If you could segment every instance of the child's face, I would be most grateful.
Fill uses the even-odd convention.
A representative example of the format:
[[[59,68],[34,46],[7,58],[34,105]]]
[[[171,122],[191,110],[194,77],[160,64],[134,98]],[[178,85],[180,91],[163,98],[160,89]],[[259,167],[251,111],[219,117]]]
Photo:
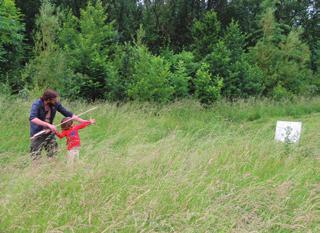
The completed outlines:
[[[74,125],[72,120],[67,122],[66,122],[64,126],[63,130],[68,130],[72,128],[73,126]]]
[[[74,125],[72,121],[67,128],[67,129],[71,129],[73,126]]]

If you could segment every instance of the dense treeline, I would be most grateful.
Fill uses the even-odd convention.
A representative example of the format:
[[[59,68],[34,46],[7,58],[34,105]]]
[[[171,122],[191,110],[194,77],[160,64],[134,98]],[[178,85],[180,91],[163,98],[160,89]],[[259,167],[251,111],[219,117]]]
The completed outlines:
[[[264,96],[276,98],[298,95],[316,95],[320,93],[320,2],[315,0],[292,1],[278,0],[239,0],[235,1],[221,0],[216,1],[206,0],[90,0],[69,1],[63,0],[41,0],[26,1],[2,0],[0,7],[0,83],[3,91],[20,94],[32,89],[49,87],[57,89],[63,96],[93,100],[98,99],[106,99],[114,101],[138,100],[163,102],[193,96],[202,102],[208,104],[222,97],[230,99],[254,96]]]

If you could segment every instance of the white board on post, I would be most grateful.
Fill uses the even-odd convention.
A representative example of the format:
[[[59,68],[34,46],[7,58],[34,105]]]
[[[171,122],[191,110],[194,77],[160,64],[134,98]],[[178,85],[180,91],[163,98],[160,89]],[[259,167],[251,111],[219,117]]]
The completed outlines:
[[[277,120],[275,136],[275,140],[278,141],[288,143],[298,143],[300,139],[301,131],[302,127],[302,123],[300,122],[279,121],[278,121]]]

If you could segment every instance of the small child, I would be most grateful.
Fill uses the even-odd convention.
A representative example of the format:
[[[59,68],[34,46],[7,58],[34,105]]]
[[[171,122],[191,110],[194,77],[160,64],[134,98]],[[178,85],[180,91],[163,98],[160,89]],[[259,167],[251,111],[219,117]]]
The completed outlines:
[[[91,124],[95,124],[95,119],[91,119],[88,121],[86,121],[77,125],[73,125],[73,120],[69,117],[65,117],[67,118],[62,119],[61,124],[62,133],[56,132],[57,136],[61,139],[66,136],[67,151],[68,149],[67,160],[68,164],[73,164],[75,160],[79,158],[80,144],[80,138],[78,132],[79,130],[84,128]]]

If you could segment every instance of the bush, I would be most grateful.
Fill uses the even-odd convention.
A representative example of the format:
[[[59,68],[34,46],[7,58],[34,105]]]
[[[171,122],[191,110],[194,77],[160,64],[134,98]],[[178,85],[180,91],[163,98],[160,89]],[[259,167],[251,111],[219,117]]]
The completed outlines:
[[[162,58],[158,56],[154,56],[149,52],[145,46],[141,45],[137,45],[136,49],[137,59],[134,65],[134,71],[132,81],[129,85],[128,90],[128,95],[132,100],[147,101],[162,102],[166,102],[172,99],[172,95],[174,91],[173,87],[170,86],[169,77],[171,76],[170,67]]]
[[[232,99],[237,98],[247,98],[251,96],[259,96],[262,94],[264,87],[263,82],[264,78],[264,74],[258,66],[250,64],[244,55],[240,59],[233,64],[230,64],[229,71],[229,75],[224,79],[225,85],[222,91],[223,95],[227,97]]]
[[[221,98],[221,90],[223,86],[223,79],[219,76],[214,76],[212,77],[209,71],[209,65],[205,63],[203,63],[197,72],[196,75],[194,82],[195,84],[195,94],[201,103],[206,104],[211,104],[215,101]]]
[[[281,84],[278,84],[273,90],[272,95],[273,99],[277,100],[290,99],[293,97],[293,94],[289,91],[284,88]]]
[[[187,97],[189,93],[189,81],[191,78],[188,74],[184,63],[183,61],[179,61],[174,72],[173,72],[169,78],[170,85],[173,89],[174,90],[173,94],[173,98],[176,99]]]
[[[199,67],[199,63],[195,62],[195,58],[192,52],[185,51],[175,54],[170,49],[166,49],[162,51],[161,55],[170,65],[170,70],[173,74],[170,81],[175,90],[174,93],[174,98],[181,98],[194,93],[193,77],[194,77]],[[181,88],[177,87],[179,82],[183,87]]]
[[[109,79],[108,84],[108,92],[106,97],[110,100],[115,101],[125,101],[129,99],[128,92],[129,84],[132,83],[132,79],[134,72],[134,68],[135,64],[138,59],[136,52],[136,48],[129,44],[126,44],[122,46],[118,46],[116,51],[114,57],[113,65],[115,69],[115,74]]]

